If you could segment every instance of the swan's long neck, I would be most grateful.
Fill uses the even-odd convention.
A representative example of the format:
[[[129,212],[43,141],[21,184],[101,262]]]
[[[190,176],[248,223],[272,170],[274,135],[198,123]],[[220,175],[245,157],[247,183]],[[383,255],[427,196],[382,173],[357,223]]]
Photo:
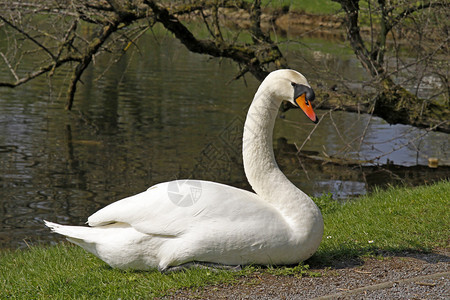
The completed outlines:
[[[308,227],[316,218],[319,223],[323,221],[320,212],[312,200],[305,194],[291,183],[281,171],[275,161],[273,149],[273,128],[280,104],[280,101],[272,97],[270,90],[265,88],[263,83],[258,90],[250,107],[247,116],[244,128],[243,139],[243,159],[245,172],[248,180],[253,189],[263,200],[268,202],[274,206],[285,218],[293,228]]]

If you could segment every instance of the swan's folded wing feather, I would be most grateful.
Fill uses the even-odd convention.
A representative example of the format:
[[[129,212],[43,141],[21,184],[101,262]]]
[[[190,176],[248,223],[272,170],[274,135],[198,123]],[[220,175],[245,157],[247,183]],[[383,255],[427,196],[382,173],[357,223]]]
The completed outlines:
[[[181,184],[188,184],[199,187],[201,194],[192,205],[181,206],[176,204],[170,194],[170,185],[174,182],[166,182],[153,186],[144,192],[118,201],[111,204],[100,210],[89,217],[88,222],[90,226],[101,226],[117,222],[126,223],[142,233],[153,235],[174,236],[178,236],[200,223],[208,223],[208,220],[227,218],[230,222],[242,215],[243,206],[247,207],[249,211],[256,211],[260,205],[266,208],[267,204],[258,200],[256,195],[247,191],[224,185],[212,182],[204,181],[182,181]]]

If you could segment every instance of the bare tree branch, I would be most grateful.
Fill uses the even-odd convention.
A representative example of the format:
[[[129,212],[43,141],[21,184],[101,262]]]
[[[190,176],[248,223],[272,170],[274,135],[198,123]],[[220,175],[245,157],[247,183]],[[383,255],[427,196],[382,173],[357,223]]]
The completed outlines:
[[[74,97],[78,83],[84,70],[88,67],[94,55],[112,33],[116,31],[118,26],[121,22],[121,19],[112,20],[110,24],[103,27],[101,33],[99,37],[93,40],[87,48],[85,53],[79,64],[76,67],[74,71],[69,85],[66,104],[65,106],[66,110],[71,110],[73,103]]]
[[[71,64],[72,74],[67,90],[66,110],[72,108],[78,85],[85,71],[98,55],[110,53],[119,57],[128,51],[133,44],[138,52],[137,41],[148,29],[158,22],[177,38],[189,51],[232,60],[240,67],[235,79],[242,78],[248,71],[259,80],[265,78],[271,68],[287,68],[287,62],[278,46],[261,27],[262,17],[261,0],[200,0],[167,2],[152,0],[72,0],[68,2],[30,0],[29,3],[0,1],[0,9],[3,9],[0,19],[5,25],[5,31],[11,38],[13,45],[1,54],[4,62],[4,69],[12,74],[10,81],[0,82],[0,86],[14,88],[47,73],[51,77],[61,66]],[[340,3],[345,13],[345,24],[350,44],[360,62],[372,77],[374,81],[361,83],[378,89],[377,96],[357,96],[349,89],[348,96],[317,89],[320,108],[367,113],[382,117],[390,123],[400,123],[450,132],[450,123],[438,121],[449,119],[449,109],[418,97],[417,92],[426,77],[431,73],[442,82],[442,87],[433,95],[445,94],[448,100],[448,74],[435,57],[448,53],[448,39],[438,34],[436,39],[428,38],[428,31],[439,30],[446,31],[437,19],[427,23],[425,18],[446,17],[445,13],[440,14],[439,7],[448,8],[449,4],[441,0],[412,4],[407,1],[391,1],[381,0],[371,1],[369,7],[371,34],[368,40],[360,26],[367,11],[359,9],[360,0],[333,0]],[[388,33],[394,38],[396,55],[401,52],[396,35],[403,34],[404,25],[416,26],[414,34],[428,42],[427,46],[419,40],[412,40],[419,51],[414,63],[397,57],[393,67],[389,52]],[[224,33],[224,16],[230,9],[245,10],[251,26],[242,28],[230,37]],[[209,33],[208,38],[200,38],[198,33],[189,29],[185,20],[200,22]],[[335,72],[327,75],[345,86],[344,78]],[[414,84],[416,89],[412,94],[402,86],[405,82]],[[251,40],[242,41],[242,30],[251,34]],[[33,57],[33,65],[21,63],[25,58]],[[35,12],[46,16],[40,19],[31,16]],[[43,50],[46,54],[43,59],[39,55]],[[429,28],[427,24],[438,24]]]
[[[18,76],[10,64],[7,58],[3,53],[4,52],[0,52],[0,54],[4,60],[7,66],[12,74],[16,80],[17,81],[19,81],[19,77]]]
[[[219,39],[211,40],[199,40],[167,9],[159,5],[155,1],[147,0],[143,2],[150,7],[155,15],[156,20],[162,24],[167,29],[171,32],[192,52],[206,54],[216,57],[221,57],[230,58],[237,62],[245,65],[248,69],[257,79],[262,80],[269,73],[262,67],[273,62],[278,62],[279,65],[285,65],[279,62],[282,58],[281,52],[276,45],[272,44],[260,46],[242,45],[238,45],[230,44],[225,41]]]
[[[427,3],[421,3],[418,5],[406,8],[406,9],[399,13],[393,18],[391,20],[388,24],[387,28],[386,28],[388,33],[394,27],[398,25],[401,21],[409,16],[414,13],[428,8],[442,7],[443,8],[450,8],[450,3],[448,2],[433,2],[431,1]]]
[[[438,120],[449,119],[450,112],[449,109],[438,104],[421,99],[398,84],[389,76],[394,73],[389,73],[385,61],[387,35],[392,31],[394,26],[398,26],[403,19],[417,12],[427,8],[440,7],[450,5],[439,2],[428,2],[423,4],[410,6],[402,10],[399,15],[392,16],[396,4],[389,1],[381,0],[377,0],[380,15],[379,26],[377,30],[371,28],[372,32],[376,32],[377,36],[375,43],[372,34],[370,37],[371,42],[369,51],[367,44],[362,35],[360,28],[361,24],[359,16],[361,12],[359,5],[360,0],[332,0],[340,4],[345,12],[345,24],[350,44],[357,57],[363,66],[374,79],[381,91],[376,98],[374,114],[381,117],[391,124],[401,123],[404,124],[410,124],[419,127],[434,128],[439,131],[450,132],[450,122],[441,122]],[[419,58],[414,65],[418,65],[420,60]],[[372,15],[372,6],[368,12]],[[422,58],[427,63],[426,55]],[[414,78],[420,78],[417,73]],[[438,50],[444,49],[440,46]]]
[[[38,41],[24,31],[18,27],[16,26],[1,15],[0,16],[0,20],[1,20],[7,24],[12,28],[13,28],[26,37],[31,41],[37,45],[46,52],[47,52],[52,59],[55,59],[55,57],[53,53],[46,47],[43,45]]]
[[[34,79],[50,71],[55,67],[55,63],[51,62],[53,63],[47,65],[40,68],[36,71],[29,73],[27,76],[20,78],[14,82],[0,82],[0,86],[13,88],[17,87]],[[59,60],[56,63],[56,67],[58,67],[68,62],[81,62],[81,58],[79,57],[75,57],[69,56]]]

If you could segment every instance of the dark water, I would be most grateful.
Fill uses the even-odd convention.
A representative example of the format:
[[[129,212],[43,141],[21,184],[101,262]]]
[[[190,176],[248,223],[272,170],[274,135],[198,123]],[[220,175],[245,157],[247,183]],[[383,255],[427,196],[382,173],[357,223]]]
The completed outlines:
[[[227,84],[239,70],[233,63],[190,53],[175,40],[163,36],[156,41],[149,35],[140,45],[140,53],[132,51],[115,64],[110,64],[110,58],[97,58],[96,63],[85,72],[71,113],[63,110],[65,93],[69,76],[61,71],[50,80],[43,78],[13,90],[0,89],[0,247],[22,248],[26,243],[40,241],[49,242],[61,239],[43,227],[42,219],[63,223],[83,224],[90,214],[111,202],[142,191],[158,182],[179,178],[207,179],[241,187],[248,188],[242,168],[240,154],[240,142],[246,110],[258,85],[252,77]],[[295,145],[310,153],[324,157],[324,153],[352,160],[371,160],[373,165],[389,161],[406,166],[426,165],[429,156],[438,157],[441,164],[449,164],[449,142],[446,135],[426,132],[406,126],[390,126],[378,118],[346,113],[319,111],[319,116],[326,115],[308,141],[307,137],[315,126],[298,111],[290,111],[277,121],[274,137],[278,162],[291,180],[307,193],[314,195],[331,192],[338,197],[347,197],[366,193],[371,184],[359,170],[330,164],[318,164],[295,156]],[[342,67],[343,72],[364,77],[363,72],[350,55],[338,58],[328,53],[324,58],[314,51],[306,58],[310,61],[321,61],[334,68]],[[313,86],[315,73],[300,59],[294,59],[293,66],[306,75]],[[430,176],[417,171],[413,177]],[[7,70],[2,70],[0,76],[7,76]],[[365,140],[356,138],[364,133]]]

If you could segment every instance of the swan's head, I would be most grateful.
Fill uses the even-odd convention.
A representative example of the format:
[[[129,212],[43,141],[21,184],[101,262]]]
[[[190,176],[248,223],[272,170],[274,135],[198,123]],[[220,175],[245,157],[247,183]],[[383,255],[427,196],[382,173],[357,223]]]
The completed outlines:
[[[284,69],[274,71],[269,74],[264,81],[268,83],[267,88],[271,90],[273,97],[280,101],[286,101],[297,107],[301,108],[306,115],[316,124],[318,121],[317,117],[311,105],[311,101],[315,100],[315,93],[303,75],[295,70]]]

